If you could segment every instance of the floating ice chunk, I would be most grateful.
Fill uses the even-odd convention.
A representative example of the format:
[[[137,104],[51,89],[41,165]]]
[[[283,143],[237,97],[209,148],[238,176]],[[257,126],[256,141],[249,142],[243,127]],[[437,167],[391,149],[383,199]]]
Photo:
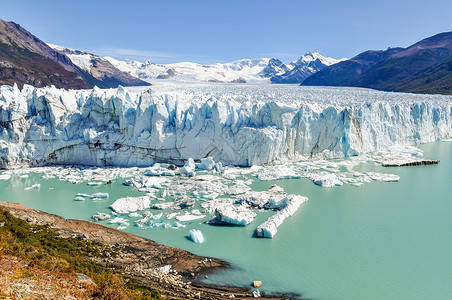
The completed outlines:
[[[189,158],[185,164],[184,167],[180,168],[180,174],[182,175],[186,175],[190,177],[196,176],[195,175],[196,164],[192,158]]]
[[[40,184],[35,184],[29,187],[27,187],[23,190],[35,190],[40,189]]]
[[[248,209],[243,206],[235,206],[229,205],[231,206],[227,206],[220,208],[215,209],[215,218],[217,222],[240,226],[245,226],[249,224],[253,221],[257,214],[254,212]]]
[[[168,219],[169,220],[175,217],[181,213],[179,212],[174,212],[169,214],[165,217]]]
[[[142,217],[142,215],[136,212],[133,212],[128,215],[130,217]]]
[[[204,239],[202,232],[200,230],[192,229],[189,232],[189,237],[193,242],[198,243],[203,243]]]
[[[343,182],[339,180],[336,174],[330,173],[323,172],[315,174],[310,174],[309,176],[313,182],[317,185],[324,187],[330,187],[339,186],[343,185]]]
[[[378,181],[391,182],[395,182],[399,181],[400,177],[398,175],[392,174],[388,174],[372,172],[364,172],[363,174],[367,175],[373,180]]]
[[[102,182],[88,182],[87,185],[90,186],[98,186],[102,185]]]
[[[162,203],[157,203],[152,205],[152,209],[158,209],[163,210],[170,209],[174,207],[174,202],[164,202]]]
[[[210,171],[214,168],[216,164],[212,157],[208,157],[206,158],[202,158],[200,163],[196,164],[196,168],[200,170],[205,170]]]
[[[85,201],[85,198],[80,196],[76,196],[74,199],[74,201]]]
[[[270,217],[263,223],[256,228],[255,233],[256,237],[260,237],[273,238],[277,232],[278,227],[283,223],[286,218],[291,216],[297,211],[301,204],[302,204],[308,200],[308,198],[296,195],[289,195],[288,198],[287,205],[275,214]]]
[[[262,297],[261,296],[259,289],[255,289],[257,290],[253,291],[253,297],[256,298]]]
[[[128,226],[129,224],[128,220],[124,218],[120,217],[116,217],[112,219],[109,220],[111,221],[107,222],[111,224],[116,224]]]
[[[109,194],[108,193],[104,193],[101,192],[93,194],[89,197],[94,198],[109,198]]]
[[[80,197],[89,198],[90,196],[91,195],[80,193],[79,192],[76,196],[76,197]]]
[[[7,174],[0,174],[0,180],[5,180],[5,181],[10,179],[11,175]]]
[[[98,212],[98,213],[92,216],[92,220],[97,221],[99,221],[109,219],[111,218],[111,215],[106,213]]]
[[[127,228],[129,226],[127,225],[128,226],[124,225],[120,225],[122,226],[118,226],[117,229],[118,230],[122,230]]]
[[[185,214],[183,215],[179,215],[175,217],[178,221],[182,221],[184,222],[191,221],[204,218],[207,216],[203,215],[199,215]]]
[[[114,203],[110,205],[110,208],[114,210],[117,213],[125,214],[136,211],[150,208],[151,201],[149,197],[147,196],[142,196],[138,197],[126,197],[117,199]]]

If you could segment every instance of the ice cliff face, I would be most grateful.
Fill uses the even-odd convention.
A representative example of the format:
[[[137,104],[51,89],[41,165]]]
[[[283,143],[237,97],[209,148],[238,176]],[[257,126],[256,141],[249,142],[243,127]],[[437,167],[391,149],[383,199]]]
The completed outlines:
[[[376,151],[394,146],[434,141],[452,136],[452,97],[390,93],[351,89],[334,89],[287,86],[262,86],[207,84],[180,85],[165,84],[147,89],[143,88],[67,91],[54,88],[34,88],[26,85],[21,92],[17,87],[0,86],[0,167],[7,168],[26,165],[73,164],[108,166],[147,166],[159,161],[181,164],[188,158],[200,159],[209,156],[222,163],[245,166],[266,164],[276,160],[308,158],[314,156],[341,157]]]

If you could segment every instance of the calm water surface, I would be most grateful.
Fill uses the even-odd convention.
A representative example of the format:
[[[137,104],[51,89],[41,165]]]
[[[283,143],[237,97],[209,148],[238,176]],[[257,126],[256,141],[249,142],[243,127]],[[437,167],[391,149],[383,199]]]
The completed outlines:
[[[209,226],[197,221],[182,229],[140,229],[131,224],[126,231],[169,245],[184,249],[200,255],[212,256],[229,261],[235,267],[209,276],[208,282],[242,286],[250,284],[254,280],[262,280],[264,291],[281,291],[299,293],[303,298],[322,299],[452,299],[452,143],[439,142],[420,146],[427,158],[442,160],[439,165],[415,167],[389,168],[368,164],[355,167],[355,171],[372,171],[397,174],[402,178],[396,183],[373,182],[359,187],[349,185],[327,189],[319,187],[306,179],[297,179],[262,182],[255,181],[253,188],[257,190],[266,190],[275,182],[287,191],[309,197],[309,201],[280,227],[275,239],[252,239],[253,229],[272,213],[260,213],[258,217],[250,226],[243,228]],[[29,178],[12,177],[8,182],[0,181],[0,200],[23,203],[28,206],[65,217],[88,220],[97,212],[110,212],[108,205],[118,198],[143,194],[121,184],[124,179],[117,179],[112,186],[90,187],[83,183],[77,185],[52,179],[44,180],[37,174],[30,174]],[[76,193],[91,193],[103,191],[110,193],[110,199],[96,202],[89,200],[82,202],[72,201]],[[191,228],[201,229],[205,237],[204,244],[194,244],[185,238]],[[40,182],[41,190],[24,191],[24,187]]]

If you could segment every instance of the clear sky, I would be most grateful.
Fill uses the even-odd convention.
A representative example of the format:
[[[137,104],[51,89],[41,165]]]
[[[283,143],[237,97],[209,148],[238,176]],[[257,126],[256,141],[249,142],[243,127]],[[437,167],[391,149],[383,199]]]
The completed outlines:
[[[76,49],[85,50],[104,56],[108,55],[120,59],[126,58],[159,63],[190,61],[204,63],[225,62],[243,58],[275,57],[287,62],[296,59],[307,51],[318,51],[323,55],[336,58],[351,57],[365,50],[399,46],[406,47],[426,37],[445,31],[452,31],[452,0],[432,0],[428,1],[408,0],[349,1],[315,0],[307,1],[227,0],[190,1],[174,0],[151,1],[83,0],[72,1],[62,0],[0,0],[0,18],[18,23],[44,41]]]

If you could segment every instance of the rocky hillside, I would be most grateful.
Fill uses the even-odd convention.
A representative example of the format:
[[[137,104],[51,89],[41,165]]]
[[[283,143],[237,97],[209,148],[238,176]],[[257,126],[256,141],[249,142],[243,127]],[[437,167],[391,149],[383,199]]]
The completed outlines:
[[[6,84],[11,86],[15,83],[20,87],[27,84],[37,87],[42,87],[52,85],[60,88],[73,89],[82,89],[91,88],[96,85],[102,88],[116,87],[119,85],[144,85],[142,81],[123,73],[115,68],[110,64],[95,62],[95,64],[99,66],[95,72],[89,72],[74,64],[70,58],[63,53],[55,50],[50,47],[38,38],[14,22],[7,22],[0,19],[0,85]]]
[[[112,88],[118,87],[118,85],[127,86],[148,86],[150,84],[116,68],[107,60],[97,55],[82,51],[67,48],[51,44],[47,44],[53,49],[62,54],[66,55],[73,63],[96,79],[99,83],[92,82],[97,85]]]
[[[452,50],[452,32],[446,32],[425,39],[407,48],[389,48],[383,51],[366,51],[349,60],[327,67],[306,79],[301,85],[316,86],[341,86],[362,87],[388,91],[393,91],[423,93],[433,93],[452,94],[451,68]]]
[[[250,288],[246,288],[206,285],[194,282],[196,279],[203,278],[206,271],[226,266],[224,262],[212,258],[200,257],[179,249],[159,244],[131,234],[98,224],[85,221],[69,220],[26,207],[21,204],[0,201],[0,298],[26,299],[162,299],[161,295],[166,299],[230,299],[231,293],[237,298],[251,298]]]

